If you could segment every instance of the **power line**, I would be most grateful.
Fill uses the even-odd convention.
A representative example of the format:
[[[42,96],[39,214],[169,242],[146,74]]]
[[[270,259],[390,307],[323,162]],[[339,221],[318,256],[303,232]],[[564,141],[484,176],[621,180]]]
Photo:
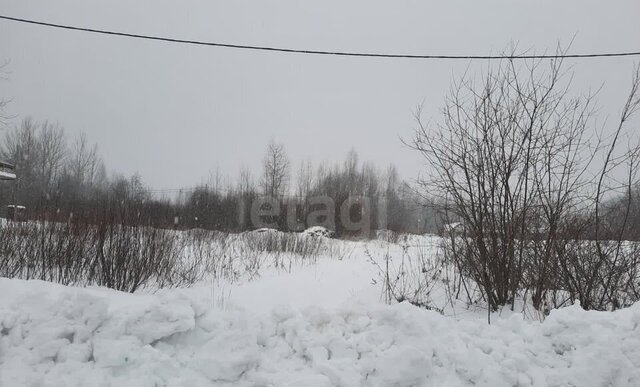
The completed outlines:
[[[640,56],[640,51],[630,52],[598,53],[574,54],[552,54],[496,55],[430,55],[408,54],[393,54],[358,52],[312,50],[275,47],[246,45],[171,38],[158,36],[137,34],[64,25],[8,16],[0,15],[0,19],[23,23],[69,30],[124,37],[193,45],[220,47],[238,49],[287,53],[357,57],[412,59],[434,59],[469,60],[476,59],[481,60],[504,59],[528,59],[591,58],[614,57]]]

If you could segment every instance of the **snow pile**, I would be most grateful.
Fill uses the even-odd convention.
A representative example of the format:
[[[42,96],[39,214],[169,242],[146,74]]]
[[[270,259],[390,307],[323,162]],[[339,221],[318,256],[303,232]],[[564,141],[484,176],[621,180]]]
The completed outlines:
[[[263,227],[265,228],[260,228],[250,231],[246,232],[249,233],[255,233],[259,234],[263,233],[270,234],[276,234],[280,233],[284,234],[283,232],[273,228],[269,228]]]
[[[612,313],[586,312],[576,306],[553,312],[542,324],[523,321],[517,314],[505,319],[497,319],[490,325],[476,321],[460,321],[404,304],[390,306],[352,302],[337,308],[307,308],[275,307],[265,314],[239,308],[227,310],[213,309],[204,294],[180,290],[162,291],[155,295],[130,295],[102,289],[80,289],[39,282],[0,279],[0,386],[186,386],[236,385],[243,386],[422,386],[428,385],[545,386],[640,385],[640,305]]]
[[[312,226],[303,231],[302,234],[304,235],[316,237],[324,237],[329,238],[333,236],[334,232],[322,226]]]

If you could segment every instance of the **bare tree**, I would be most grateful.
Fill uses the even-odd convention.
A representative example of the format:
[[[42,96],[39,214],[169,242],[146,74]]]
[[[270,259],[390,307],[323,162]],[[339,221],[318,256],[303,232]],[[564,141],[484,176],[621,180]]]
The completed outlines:
[[[36,201],[39,196],[41,189],[36,177],[36,166],[38,159],[38,151],[39,151],[37,134],[38,124],[28,116],[21,121],[19,126],[7,131],[4,136],[0,152],[2,158],[11,161],[16,167],[16,174],[18,177],[11,188],[13,192],[4,196],[11,197],[15,197],[23,203],[29,205]]]
[[[23,166],[34,161],[36,149],[36,137],[37,125],[30,117],[26,117],[21,121],[20,126],[13,129],[5,134],[1,150],[2,157],[10,160],[18,165]]]
[[[26,116],[19,126],[6,133],[1,150],[2,157],[15,163],[18,174],[23,182],[28,186],[34,185],[41,193],[51,188],[54,181],[62,169],[67,150],[64,132],[60,126],[45,122],[41,124]]]
[[[245,166],[241,166],[239,174],[239,178],[237,190],[241,196],[246,195],[254,191],[254,183],[252,175],[250,169]]]
[[[274,141],[271,141],[268,146],[266,155],[263,162],[264,173],[263,171],[262,186],[265,195],[268,195],[274,197],[282,197],[286,192],[289,181],[289,159],[282,144],[278,144]]]
[[[98,153],[98,149],[97,144],[90,145],[85,133],[81,133],[75,140],[70,150],[70,154],[66,164],[69,174],[75,182],[80,185],[86,184],[88,185],[93,184],[101,179],[101,171],[103,168],[103,163]]]
[[[60,175],[67,152],[66,144],[66,140],[63,128],[57,124],[46,121],[41,124],[38,139],[38,154],[39,154],[36,171],[43,186],[43,189],[46,194],[49,194],[53,186],[54,181]]]
[[[313,178],[313,170],[311,162],[307,160],[308,161],[302,161],[300,164],[297,175],[297,188],[296,195],[301,198],[305,201],[309,195],[314,183]]]

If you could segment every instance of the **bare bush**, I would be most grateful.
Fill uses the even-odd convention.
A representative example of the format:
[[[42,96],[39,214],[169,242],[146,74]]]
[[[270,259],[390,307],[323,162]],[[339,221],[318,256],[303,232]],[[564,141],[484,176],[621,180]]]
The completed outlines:
[[[0,275],[11,278],[36,279],[70,285],[100,285],[123,291],[133,292],[142,287],[149,284],[169,285],[175,283],[173,276],[182,253],[175,232],[136,225],[128,225],[113,218],[104,218],[99,223],[42,221],[38,222],[8,222],[0,225]]]
[[[174,271],[173,280],[172,285],[177,286],[189,285],[209,278],[217,280],[222,279],[226,279],[232,282],[238,279],[240,274],[234,265],[234,258],[230,251],[230,234],[221,232],[198,229],[194,229],[181,233],[183,249],[184,253]]]
[[[170,231],[153,228],[109,223],[98,224],[95,236],[95,260],[97,264],[97,273],[96,280],[97,284],[119,290],[133,292],[142,286],[154,280],[161,285],[173,282],[168,280],[179,260],[181,251],[176,248],[176,235]]]
[[[378,270],[378,279],[373,279],[374,283],[382,283],[383,300],[387,303],[396,302],[408,302],[416,306],[430,310],[434,310],[443,313],[447,298],[440,298],[446,291],[446,275],[447,264],[437,252],[438,244],[413,244],[405,242],[397,246],[394,242],[384,242],[386,249],[381,257],[367,248],[365,252],[369,260]],[[391,246],[401,249],[399,256],[394,256],[390,250]]]
[[[233,234],[204,230],[179,231],[155,228],[139,225],[126,216],[126,204],[107,202],[100,216],[94,224],[78,220],[63,222],[47,221],[31,222],[4,222],[0,224],[0,276],[11,278],[37,279],[71,285],[98,285],[124,291],[132,292],[147,287],[154,288],[188,286],[204,280],[234,282],[242,278],[252,279],[259,275],[261,269],[269,265],[277,268],[290,270],[294,261],[303,264],[314,263],[321,254],[342,258],[347,254],[341,242],[321,237],[279,232]]]
[[[596,133],[592,96],[570,96],[571,80],[562,69],[562,58],[547,62],[533,61],[519,67],[513,60],[503,61],[489,70],[480,83],[465,78],[455,83],[443,109],[444,118],[441,124],[431,127],[423,125],[418,111],[418,127],[412,146],[422,154],[431,168],[431,175],[421,182],[424,191],[432,194],[432,200],[442,206],[445,223],[460,222],[462,229],[449,232],[444,245],[460,274],[479,286],[482,297],[492,310],[511,303],[527,291],[536,309],[542,309],[548,302],[549,290],[559,291],[567,289],[571,274],[583,271],[592,277],[579,279],[586,288],[570,292],[575,299],[584,299],[586,308],[619,307],[611,295],[619,292],[622,278],[616,274],[636,260],[632,256],[624,261],[619,238],[612,248],[604,231],[601,203],[613,167],[628,159],[632,152],[617,158],[612,155],[625,124],[640,105],[637,72],[618,126],[609,139]],[[598,176],[590,175],[596,156],[603,156],[604,163]],[[575,219],[589,219],[590,224],[580,228]],[[594,239],[593,245],[573,242],[585,239]],[[607,302],[591,300],[591,292]],[[556,269],[570,264],[574,266],[563,271]],[[595,260],[591,267],[590,256]]]

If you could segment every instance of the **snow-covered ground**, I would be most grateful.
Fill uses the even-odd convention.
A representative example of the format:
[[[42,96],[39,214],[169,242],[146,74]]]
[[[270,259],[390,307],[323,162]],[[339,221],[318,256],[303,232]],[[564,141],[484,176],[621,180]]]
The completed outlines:
[[[37,281],[0,279],[0,386],[379,386],[436,386],[453,385],[512,386],[640,386],[640,305],[611,313],[583,311],[578,305],[554,311],[542,323],[524,318],[521,313],[495,314],[489,326],[482,311],[454,309],[455,316],[446,316],[406,304],[385,305],[381,300],[382,290],[377,266],[371,264],[369,254],[378,258],[388,251],[397,257],[400,247],[377,242],[350,244],[342,258],[322,257],[314,264],[295,264],[288,270],[265,269],[258,278],[231,283],[219,280],[185,289],[169,289],[131,295],[101,288],[73,288]]]

